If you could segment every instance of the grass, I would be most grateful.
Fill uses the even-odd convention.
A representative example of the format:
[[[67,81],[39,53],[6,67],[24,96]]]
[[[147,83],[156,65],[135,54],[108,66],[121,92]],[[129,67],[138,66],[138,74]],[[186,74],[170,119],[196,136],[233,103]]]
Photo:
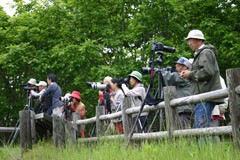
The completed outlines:
[[[127,149],[124,143],[120,140],[102,141],[98,143],[92,144],[82,144],[80,143],[76,146],[67,146],[63,148],[58,148],[54,146],[49,142],[40,142],[35,145],[32,149],[24,153],[22,159],[20,153],[20,148],[15,146],[10,148],[6,147],[0,148],[0,158],[8,160],[9,159],[44,160],[51,160],[55,159],[62,160],[76,160],[78,159],[85,160],[144,160],[148,159],[155,160],[161,159],[168,160],[211,160],[222,159],[227,160],[238,159],[239,155],[239,151],[234,148],[232,143],[228,142],[214,143],[209,142],[209,143],[202,145],[196,145],[195,140],[183,139],[184,138],[176,140],[174,143],[170,143],[166,140],[152,141],[151,142],[147,141],[140,143],[133,143]]]

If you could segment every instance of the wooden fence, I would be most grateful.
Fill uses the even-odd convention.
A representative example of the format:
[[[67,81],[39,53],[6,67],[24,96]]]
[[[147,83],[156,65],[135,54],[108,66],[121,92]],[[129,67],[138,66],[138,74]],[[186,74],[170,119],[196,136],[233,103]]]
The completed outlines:
[[[173,137],[178,136],[182,136],[209,135],[215,135],[232,134],[234,144],[240,149],[239,141],[240,135],[239,131],[240,115],[240,98],[239,100],[240,87],[238,87],[240,84],[240,68],[226,70],[228,89],[222,89],[202,94],[185,97],[175,99],[176,92],[176,88],[172,86],[164,87],[164,101],[154,106],[147,106],[147,105],[143,108],[143,112],[155,111],[159,109],[165,109],[166,122],[167,130],[163,131],[147,133],[134,133],[132,137],[133,140],[167,138],[171,141]],[[132,114],[139,113],[140,107],[129,108],[131,103],[129,98],[125,98],[124,103],[122,110],[116,113],[105,115],[103,113],[103,107],[96,107],[96,116],[88,119],[80,120],[76,117],[74,119],[71,123],[57,116],[53,116],[53,140],[55,145],[60,146],[69,142],[74,144],[78,141],[83,142],[88,142],[97,141],[103,139],[114,139],[119,138],[124,139],[127,143],[129,140],[129,136],[132,126]],[[214,127],[193,129],[177,130],[177,126],[175,118],[175,111],[176,107],[188,104],[194,104],[200,102],[207,101],[215,99],[225,98],[229,96],[229,103],[231,118],[231,126]],[[105,135],[104,125],[104,121],[108,121],[118,117],[122,117],[124,132],[124,134],[120,135]],[[82,125],[94,124],[92,123],[96,123],[96,137],[84,138],[76,139],[76,130]],[[21,113],[20,116],[20,126],[21,134],[25,134],[31,136],[35,134],[31,132],[31,127],[25,127],[21,126]],[[24,124],[32,124],[32,120],[27,120]],[[34,143],[35,138],[30,138],[30,142]],[[26,141],[27,136],[22,136],[19,137],[22,138]],[[22,144],[23,147],[28,146]],[[28,118],[31,117],[29,113]],[[22,139],[20,142],[24,143]],[[25,132],[22,130],[28,130]]]

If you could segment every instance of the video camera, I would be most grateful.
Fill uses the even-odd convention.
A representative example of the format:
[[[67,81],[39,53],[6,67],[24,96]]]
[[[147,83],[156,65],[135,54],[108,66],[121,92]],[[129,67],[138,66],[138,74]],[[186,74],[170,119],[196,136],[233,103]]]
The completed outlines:
[[[174,68],[170,67],[165,67],[167,68],[154,68],[154,72],[174,72]],[[151,70],[151,68],[149,67],[142,67],[142,73],[145,74],[149,74]]]
[[[30,91],[31,90],[38,91],[38,87],[36,86],[29,86],[29,84],[27,83],[23,83],[19,85],[21,86],[25,89],[24,90]]]
[[[153,42],[152,45],[152,51],[161,51],[165,52],[174,53],[176,50],[174,47],[166,46],[162,43],[160,42]]]

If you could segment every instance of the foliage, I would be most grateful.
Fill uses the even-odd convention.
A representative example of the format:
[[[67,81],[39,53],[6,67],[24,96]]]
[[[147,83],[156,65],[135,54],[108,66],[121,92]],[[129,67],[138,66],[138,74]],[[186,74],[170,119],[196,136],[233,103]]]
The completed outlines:
[[[14,16],[10,17],[0,7],[0,35],[1,39],[0,46],[0,86],[1,90],[0,95],[0,111],[1,115],[0,126],[11,126],[18,120],[18,111],[24,107],[26,99],[25,91],[18,84],[26,82],[33,77],[38,81],[45,80],[48,73],[55,73],[59,78],[58,84],[62,87],[64,93],[70,92],[76,90],[80,91],[83,101],[88,109],[88,116],[92,117],[94,113],[94,109],[97,104],[97,91],[92,90],[86,86],[86,81],[102,81],[105,76],[120,77],[126,77],[133,70],[141,70],[141,67],[148,65],[152,41],[160,41],[169,46],[173,46],[177,48],[177,54],[164,53],[164,66],[171,65],[173,61],[182,56],[191,57],[193,56],[184,40],[190,29],[197,28],[203,30],[208,43],[215,45],[218,50],[218,60],[222,76],[225,76],[225,71],[227,68],[238,67],[240,50],[239,41],[239,30],[240,24],[239,20],[240,10],[238,1],[228,0],[205,0],[204,2],[199,0],[157,0],[153,1],[145,0],[107,0],[86,1],[72,0],[53,0],[49,1],[39,0],[34,0],[26,3],[22,0],[15,0],[17,12]],[[144,84],[148,85],[148,77],[144,75]]]

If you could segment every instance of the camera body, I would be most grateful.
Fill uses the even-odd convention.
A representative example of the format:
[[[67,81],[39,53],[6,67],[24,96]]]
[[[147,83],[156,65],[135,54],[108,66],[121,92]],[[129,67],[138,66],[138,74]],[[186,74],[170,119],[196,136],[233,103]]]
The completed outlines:
[[[164,72],[162,73],[167,72],[174,72],[174,68],[170,67],[165,67],[167,68],[154,68],[154,72]],[[151,68],[149,67],[142,67],[142,73],[145,74],[150,74]]]
[[[159,42],[153,42],[152,45],[152,51],[157,51],[155,52],[159,51],[160,53],[160,51],[165,52],[173,53],[177,50],[173,47],[167,46],[166,47],[163,43]]]

